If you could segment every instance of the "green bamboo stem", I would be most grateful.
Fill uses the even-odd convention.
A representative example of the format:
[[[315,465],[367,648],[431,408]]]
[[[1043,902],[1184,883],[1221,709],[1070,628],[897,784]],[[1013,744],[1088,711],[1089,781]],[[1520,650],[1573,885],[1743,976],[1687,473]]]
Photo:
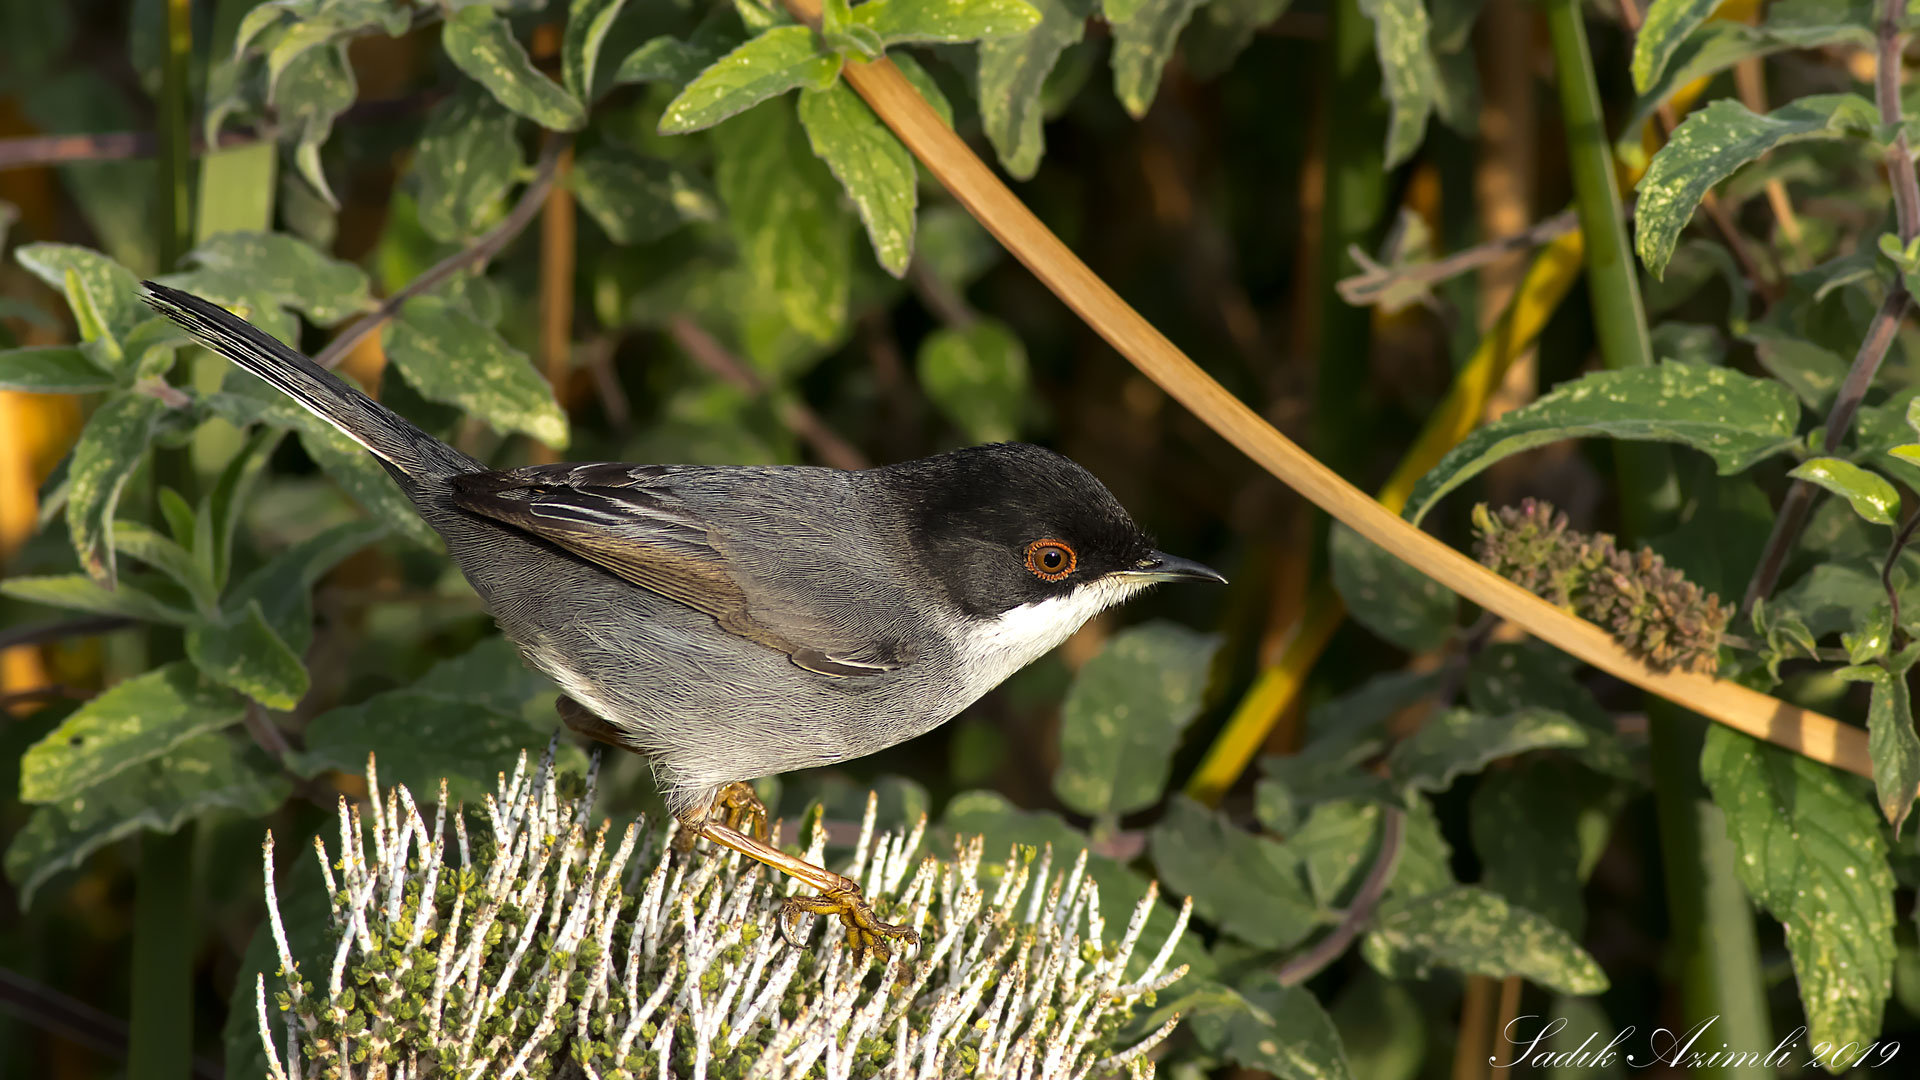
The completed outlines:
[[[191,1074],[193,1042],[193,951],[198,938],[192,898],[194,830],[190,823],[172,835],[140,834],[131,964],[128,1080],[183,1080]],[[190,61],[192,57],[191,0],[167,0],[165,11],[166,52],[161,89],[156,105],[160,140],[157,263],[164,271],[173,269],[191,245]],[[178,487],[192,477],[185,452],[161,450],[154,460],[155,476]],[[155,639],[148,644],[157,657],[179,652],[179,641]]]
[[[1649,698],[1653,775],[1673,951],[1677,959],[1682,1029],[1714,1017],[1713,1041],[1737,1047],[1772,1045],[1751,908],[1734,872],[1734,854],[1718,809],[1704,795],[1697,765],[1706,720],[1662,701]],[[1588,287],[1602,360],[1609,369],[1620,369],[1654,363],[1648,326],[1626,230],[1610,146],[1579,0],[1545,0],[1544,6],[1555,57],[1577,209],[1587,239]],[[1614,447],[1624,531],[1631,540],[1667,532],[1679,507],[1679,485],[1670,454],[1664,447],[1620,441]],[[1751,1069],[1728,1067],[1715,1070],[1721,1076],[1755,1075]]]
[[[1373,23],[1360,11],[1357,0],[1335,0],[1330,7],[1324,88],[1323,155],[1324,195],[1318,263],[1318,364],[1312,437],[1315,454],[1338,473],[1352,480],[1369,430],[1361,410],[1367,387],[1372,309],[1347,304],[1334,285],[1352,270],[1349,247],[1373,250],[1379,235],[1388,190],[1384,154],[1387,119],[1375,53]]]

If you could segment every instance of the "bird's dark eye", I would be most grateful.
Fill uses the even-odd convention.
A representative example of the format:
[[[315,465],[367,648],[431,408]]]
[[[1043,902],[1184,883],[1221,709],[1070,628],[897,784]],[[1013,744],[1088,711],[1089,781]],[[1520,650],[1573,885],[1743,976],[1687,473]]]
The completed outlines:
[[[1040,539],[1028,544],[1026,550],[1026,566],[1035,576],[1047,581],[1058,581],[1072,573],[1077,568],[1077,555],[1071,546],[1062,541],[1053,539]]]

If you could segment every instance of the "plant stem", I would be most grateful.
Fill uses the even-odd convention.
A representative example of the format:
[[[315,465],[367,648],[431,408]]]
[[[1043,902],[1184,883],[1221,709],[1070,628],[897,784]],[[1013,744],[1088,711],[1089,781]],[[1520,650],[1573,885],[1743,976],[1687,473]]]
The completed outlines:
[[[1363,272],[1340,279],[1335,286],[1346,303],[1361,306],[1377,303],[1394,285],[1404,283],[1435,284],[1472,271],[1510,255],[1531,250],[1567,234],[1580,227],[1574,210],[1566,210],[1542,220],[1523,230],[1432,261],[1400,266],[1363,265]],[[1366,255],[1356,251],[1357,258]]]
[[[1894,200],[1898,233],[1904,245],[1920,234],[1920,186],[1903,126],[1900,93],[1901,38],[1899,21],[1905,3],[1887,0],[1876,26],[1877,52],[1875,95],[1883,126],[1896,133],[1884,157]],[[1846,437],[1913,300],[1902,279],[1896,278],[1865,334],[1825,425],[1822,452],[1833,453]],[[1744,618],[1755,602],[1770,595],[1801,532],[1819,492],[1810,482],[1796,479],[1783,500],[1772,532],[1743,598],[1738,620]]]
[[[191,245],[191,169],[189,68],[192,56],[192,17],[190,0],[166,0],[165,19],[166,54],[162,73],[162,87],[156,104],[161,161],[159,184],[158,266],[162,273],[172,270]]]
[[[1343,954],[1371,918],[1389,885],[1401,854],[1404,831],[1404,812],[1393,805],[1383,805],[1380,848],[1374,863],[1341,920],[1331,932],[1304,953],[1286,962],[1278,971],[1277,978],[1284,985],[1297,985],[1310,979]]]
[[[322,367],[330,368],[338,364],[365,336],[376,331],[395,315],[406,301],[440,285],[465,268],[481,268],[521,233],[544,206],[546,193],[554,179],[560,156],[571,144],[569,139],[557,137],[549,141],[543,151],[535,176],[505,219],[469,246],[440,261],[390,296],[372,313],[349,326],[312,359]]]
[[[189,824],[173,834],[143,833],[140,838],[134,914],[128,1080],[182,1080],[192,1067],[192,961],[197,935],[192,900],[194,828]]]
[[[1354,0],[1333,0],[1330,11],[1323,99],[1324,204],[1321,217],[1317,287],[1319,360],[1314,393],[1312,443],[1317,457],[1341,475],[1351,478],[1360,463],[1362,445],[1370,428],[1360,420],[1368,383],[1372,311],[1347,304],[1334,285],[1348,271],[1348,248],[1374,249],[1386,201],[1387,177],[1383,157],[1387,121],[1375,52],[1373,24]],[[1323,561],[1325,523],[1315,528],[1315,563]]]

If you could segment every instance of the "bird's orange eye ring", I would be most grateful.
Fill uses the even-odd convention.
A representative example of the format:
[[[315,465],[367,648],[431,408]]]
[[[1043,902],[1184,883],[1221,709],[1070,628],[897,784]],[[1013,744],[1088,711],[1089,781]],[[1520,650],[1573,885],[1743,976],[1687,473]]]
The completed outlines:
[[[1057,539],[1040,539],[1029,543],[1026,548],[1026,566],[1036,577],[1049,582],[1062,580],[1074,572],[1077,567],[1077,555],[1071,546]]]

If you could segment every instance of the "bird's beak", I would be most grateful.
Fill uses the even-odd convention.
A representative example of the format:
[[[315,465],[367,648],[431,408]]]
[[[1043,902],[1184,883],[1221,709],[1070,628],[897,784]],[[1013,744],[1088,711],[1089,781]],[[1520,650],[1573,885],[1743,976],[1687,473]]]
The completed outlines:
[[[1227,584],[1227,579],[1216,571],[1195,561],[1157,551],[1153,551],[1137,563],[1133,569],[1121,571],[1120,576],[1142,583],[1182,581],[1200,581]]]

